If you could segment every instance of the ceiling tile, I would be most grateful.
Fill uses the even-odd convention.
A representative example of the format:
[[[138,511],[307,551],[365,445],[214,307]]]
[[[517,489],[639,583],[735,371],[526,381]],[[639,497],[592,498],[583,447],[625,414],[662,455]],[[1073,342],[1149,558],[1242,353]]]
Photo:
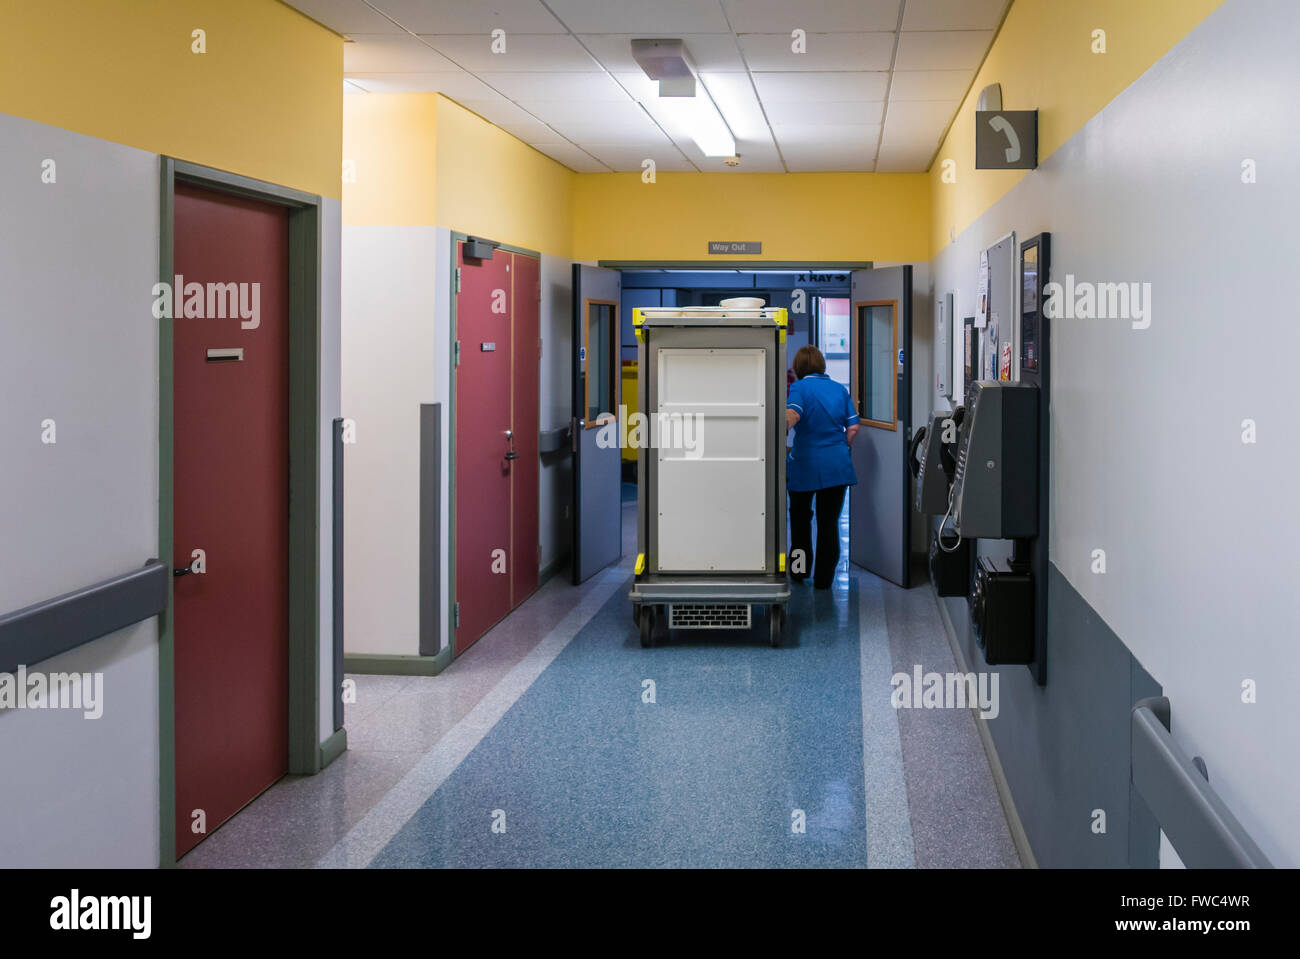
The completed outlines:
[[[521,140],[529,144],[566,142],[563,136],[523,109],[503,97],[495,96],[489,99],[457,99],[461,105]]]
[[[997,28],[1009,0],[908,0],[905,10],[902,29],[906,31],[921,30],[992,30]]]
[[[802,3],[789,0],[723,0],[732,28],[738,33],[783,33],[788,36],[796,27],[807,32],[861,32],[894,31],[897,27],[901,0],[823,0],[817,3]]]
[[[399,34],[403,32],[401,28],[360,0],[288,0],[289,5],[336,32],[348,36],[355,33],[366,34]]]
[[[745,72],[745,66],[734,38],[730,33],[706,34],[684,33],[672,34],[648,32],[620,34],[580,34],[579,39],[611,73],[642,72],[631,52],[631,40],[638,38],[658,38],[681,39],[690,58],[699,72]]]
[[[924,172],[928,170],[936,149],[935,145],[925,146],[892,146],[882,143],[876,166],[876,172]]]
[[[868,171],[872,168],[875,156],[875,143],[868,148],[851,147],[818,147],[800,146],[782,147],[782,153],[790,172],[801,172]]]
[[[629,96],[611,77],[603,73],[560,73],[524,72],[514,73],[493,71],[479,73],[481,79],[504,95],[517,102],[525,100],[559,100],[591,102],[596,101],[629,101]]]
[[[805,53],[792,52],[792,42],[789,34],[743,34],[739,39],[748,67],[754,71],[885,71],[889,69],[893,53],[895,35],[891,33],[815,33],[807,36]]]
[[[972,70],[941,70],[937,71],[895,71],[890,88],[890,100],[937,100],[950,101],[963,99],[974,75]]]
[[[558,124],[588,124],[593,125],[608,124],[631,133],[643,130],[647,124],[653,126],[639,104],[629,99],[622,101],[580,101],[523,99],[516,101],[518,105],[541,120],[558,128]]]
[[[357,73],[393,73],[450,72],[459,69],[453,63],[414,37],[407,35],[394,36],[380,35],[358,35],[353,38],[355,42],[344,44],[344,71],[348,76]]]
[[[590,143],[585,141],[581,143],[582,148],[614,170],[620,172],[642,172],[645,159],[653,159],[656,172],[681,171],[695,171],[695,166],[665,137],[661,137],[661,143],[651,148],[630,146],[626,144]]]
[[[958,109],[959,101],[891,101],[886,112],[885,126],[887,131],[903,134],[929,135],[932,130],[936,141],[938,136],[948,124]]]
[[[718,3],[697,0],[590,0],[548,0],[549,6],[564,24],[575,33],[612,34],[640,33],[644,31],[658,31],[700,33],[715,33],[728,32],[728,25]]]
[[[802,124],[778,125],[773,127],[774,134],[783,151],[788,147],[824,148],[830,150],[853,148],[854,150],[867,149],[873,154],[880,137],[880,124],[819,124]]]
[[[782,125],[802,123],[861,124],[879,125],[883,119],[884,102],[875,102],[816,101],[812,102],[774,102],[766,104],[767,118],[773,125]]]
[[[993,38],[993,31],[939,31],[931,32],[901,33],[895,65],[895,70],[935,70],[976,69],[982,61]]]
[[[552,34],[514,34],[506,36],[504,53],[495,53],[492,49],[493,43],[488,35],[477,34],[465,36],[427,35],[422,38],[429,45],[466,70],[476,72],[600,72],[601,67],[574,37]]]
[[[348,77],[368,91],[374,93],[423,92],[439,92],[459,101],[463,99],[489,99],[494,96],[493,91],[479,80],[462,71],[432,73],[359,73]]]
[[[444,34],[488,33],[499,27],[510,33],[566,33],[565,28],[536,0],[367,0],[371,5],[381,10],[411,32],[419,34]]]
[[[572,144],[565,143],[561,144],[529,144],[540,152],[556,160],[567,167],[580,173],[593,172],[610,172],[608,167]]]
[[[803,102],[815,100],[862,101],[884,101],[888,74],[883,72],[834,72],[800,73],[770,72],[753,74],[759,95],[763,102]]]

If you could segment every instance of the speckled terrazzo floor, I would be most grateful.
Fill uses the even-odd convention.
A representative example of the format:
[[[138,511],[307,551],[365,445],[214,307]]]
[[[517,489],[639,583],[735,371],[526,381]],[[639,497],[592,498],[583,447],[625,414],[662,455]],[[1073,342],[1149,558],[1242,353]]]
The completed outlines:
[[[633,549],[627,544],[622,562],[577,588],[556,577],[438,678],[357,676],[359,703],[348,708],[349,751],[317,777],[286,777],[183,859],[182,866],[647,867],[696,866],[782,867],[1019,866],[971,713],[966,710],[894,710],[889,703],[893,672],[955,670],[929,587],[902,590],[842,562],[833,591],[796,587],[791,607],[792,641],[778,651],[767,647],[765,628],[753,635],[682,633],[654,650],[641,650],[626,598]],[[655,681],[655,703],[641,701],[646,679]]]

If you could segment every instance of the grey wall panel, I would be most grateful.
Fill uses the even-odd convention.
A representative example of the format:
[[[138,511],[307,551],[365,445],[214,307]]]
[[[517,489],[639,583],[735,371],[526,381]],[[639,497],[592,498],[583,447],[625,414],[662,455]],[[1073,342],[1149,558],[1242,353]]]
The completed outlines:
[[[1300,541],[1300,516],[1268,493],[1296,466],[1290,416],[1300,326],[1280,282],[1294,272],[1294,227],[1300,216],[1300,184],[1293,178],[1295,130],[1300,123],[1300,67],[1290,41],[1300,30],[1300,7],[1285,0],[1229,0],[950,244],[935,259],[935,288],[961,290],[958,316],[972,315],[979,251],[1010,229],[1022,237],[1053,233],[1053,280],[1151,284],[1150,326],[1135,330],[1134,318],[1058,319],[1053,328],[1051,559],[1056,568],[1163,688],[1176,707],[1175,740],[1215,770],[1215,788],[1276,865],[1300,866],[1300,820],[1289,812],[1300,786],[1300,768],[1270,757],[1289,754],[1300,737],[1300,719],[1285,692],[1300,682],[1300,616],[1284,545]],[[1048,695],[1061,677],[1058,636],[1051,633]],[[1256,422],[1257,443],[1242,443],[1244,419]],[[1257,702],[1243,703],[1242,683],[1258,683]],[[1106,550],[1106,573],[1092,572],[1096,549]],[[1244,161],[1254,161],[1258,182],[1242,182]],[[1093,711],[1074,717],[1088,727]]]
[[[159,172],[157,156],[0,114],[0,330],[6,347],[0,356],[0,442],[6,465],[0,472],[0,610],[17,609],[139,566],[157,551],[158,325],[150,312],[158,262]],[[103,672],[104,712],[97,720],[69,710],[12,710],[0,714],[0,750],[6,768],[23,774],[0,776],[0,823],[22,822],[23,829],[0,829],[0,866],[33,865],[155,866],[159,862],[157,627],[152,619],[75,649],[41,665],[47,671]],[[55,420],[55,444],[42,444],[42,421]],[[56,182],[42,183],[42,163],[54,160]]]
[[[444,471],[442,455],[443,445],[443,405],[439,403],[421,404],[419,445],[420,449],[419,556],[419,655],[434,657],[442,647],[442,605],[439,587],[441,582],[442,556],[441,544],[444,538],[442,527],[441,479]]]
[[[1118,638],[1053,566],[1049,583],[1053,673],[1046,687],[1039,687],[1031,673],[1022,666],[988,666],[973,639],[965,597],[943,599],[969,669],[998,673],[1000,712],[988,724],[1019,815],[1040,867],[1156,867],[1159,830],[1149,815],[1134,814],[1129,781],[1129,712],[1134,702],[1159,690]],[[1094,810],[1105,811],[1106,833],[1093,833]]]

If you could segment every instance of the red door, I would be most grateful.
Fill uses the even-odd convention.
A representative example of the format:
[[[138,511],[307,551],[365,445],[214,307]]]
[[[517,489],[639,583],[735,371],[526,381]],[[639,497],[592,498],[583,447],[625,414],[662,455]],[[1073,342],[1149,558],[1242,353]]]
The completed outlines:
[[[175,189],[175,273],[184,278],[174,293],[174,568],[197,570],[174,579],[176,853],[181,856],[288,771],[288,212],[283,208],[179,185]]]
[[[465,258],[463,244],[458,244],[458,264],[462,273],[456,311],[456,335],[460,345],[460,361],[456,371],[455,469],[456,473],[455,586],[460,619],[454,630],[456,656],[462,653],[510,611],[510,479],[511,381],[511,253],[496,249],[491,259]]]
[[[538,407],[540,351],[539,328],[540,272],[538,258],[496,249],[491,259],[466,258],[461,244],[457,245],[461,279],[456,312],[460,359],[456,374],[455,461],[456,465],[455,586],[459,618],[454,634],[454,653],[459,656],[538,587],[539,429]]]

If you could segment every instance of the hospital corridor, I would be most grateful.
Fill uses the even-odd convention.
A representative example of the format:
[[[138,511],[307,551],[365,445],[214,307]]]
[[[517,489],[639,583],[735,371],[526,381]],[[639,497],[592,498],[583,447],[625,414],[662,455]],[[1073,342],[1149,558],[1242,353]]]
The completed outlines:
[[[1224,948],[1285,924],[1285,872],[1299,867],[1300,612],[1293,598],[1300,522],[1276,497],[1298,465],[1290,412],[1300,328],[1287,293],[1299,215],[1300,7],[1291,0],[0,0],[0,846],[0,914],[16,945],[105,941],[370,948],[435,919],[514,933],[561,929],[605,950],[652,916],[655,934],[770,945],[770,930],[805,914],[856,918],[900,942],[971,944],[995,928],[1053,943],[1207,938]]]

